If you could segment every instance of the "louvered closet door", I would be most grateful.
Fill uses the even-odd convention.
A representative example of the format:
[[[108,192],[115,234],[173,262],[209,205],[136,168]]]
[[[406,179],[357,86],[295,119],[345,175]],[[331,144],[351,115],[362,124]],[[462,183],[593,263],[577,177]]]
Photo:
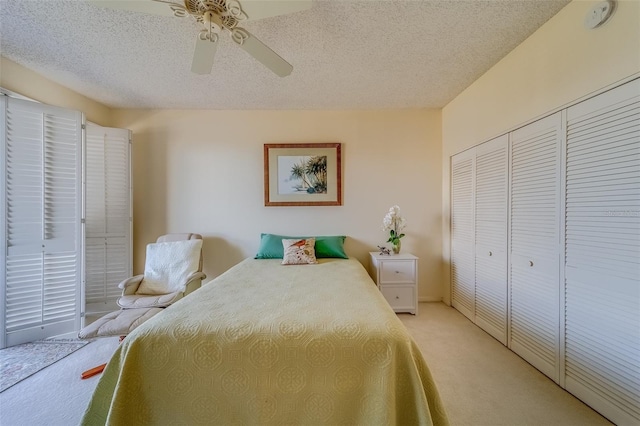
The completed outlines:
[[[475,155],[475,148],[456,155],[452,157],[451,170],[451,266],[452,288],[452,305],[458,310],[473,321],[475,316],[475,259],[474,248],[475,244],[474,215]]]
[[[3,338],[2,347],[78,330],[80,321],[81,257],[81,163],[82,113],[6,97],[2,101],[3,137],[5,144],[3,152],[3,165],[5,169],[3,191],[3,231],[6,244],[3,248]]]
[[[559,286],[559,255],[560,181],[561,113],[557,113],[526,126],[511,133],[511,176],[510,247],[510,348],[530,363],[555,381],[559,382]]]
[[[618,424],[640,424],[640,80],[636,80],[568,109],[566,190],[565,341],[565,388]]]
[[[475,323],[501,342],[507,345],[507,244],[508,180],[508,136],[506,135],[480,145],[476,148],[475,195]]]
[[[118,309],[116,301],[121,294],[118,284],[123,280],[131,276],[131,251],[130,218],[131,214],[130,203],[130,132],[124,129],[108,128],[88,123],[86,134],[86,159],[85,176],[86,186],[85,209],[86,220],[85,231],[85,310],[89,315]]]

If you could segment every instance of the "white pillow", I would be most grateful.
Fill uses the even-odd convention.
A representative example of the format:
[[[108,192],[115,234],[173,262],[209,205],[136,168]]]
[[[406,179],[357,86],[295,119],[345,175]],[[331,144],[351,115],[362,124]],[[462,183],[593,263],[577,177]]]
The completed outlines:
[[[202,243],[202,239],[195,239],[182,241],[147,244],[144,277],[136,293],[137,294],[167,294],[182,290],[182,287],[185,283],[186,278],[192,273],[198,271]]]

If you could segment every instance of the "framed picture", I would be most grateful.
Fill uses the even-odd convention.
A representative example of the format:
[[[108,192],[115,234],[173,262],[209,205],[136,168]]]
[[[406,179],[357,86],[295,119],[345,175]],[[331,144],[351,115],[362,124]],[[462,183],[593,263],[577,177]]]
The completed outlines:
[[[342,205],[341,158],[341,143],[309,143],[305,144],[264,144],[264,188],[265,206],[337,206]]]

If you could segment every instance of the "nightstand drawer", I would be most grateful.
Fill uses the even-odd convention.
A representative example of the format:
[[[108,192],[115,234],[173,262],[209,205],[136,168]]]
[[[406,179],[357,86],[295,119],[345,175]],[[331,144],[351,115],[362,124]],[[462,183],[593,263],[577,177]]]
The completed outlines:
[[[384,260],[381,264],[380,279],[382,284],[398,282],[415,282],[415,261],[388,260]]]
[[[392,256],[384,255],[375,252],[371,252],[370,272],[382,294],[395,312],[407,312],[417,315],[418,308],[417,295],[418,258],[412,254],[404,253]]]
[[[391,307],[397,312],[408,311],[415,312],[415,294],[414,296],[415,288],[412,286],[381,286],[381,292]]]

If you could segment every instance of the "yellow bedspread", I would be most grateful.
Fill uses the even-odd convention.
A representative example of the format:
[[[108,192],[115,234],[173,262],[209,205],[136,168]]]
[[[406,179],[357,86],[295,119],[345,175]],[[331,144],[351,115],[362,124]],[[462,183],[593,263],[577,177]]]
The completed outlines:
[[[83,424],[188,425],[412,425],[447,424],[446,416],[430,373],[417,347],[358,261],[339,259],[320,259],[317,265],[280,265],[280,260],[261,260],[247,259],[206,285],[149,320],[127,336],[113,356],[99,382],[83,420]]]

